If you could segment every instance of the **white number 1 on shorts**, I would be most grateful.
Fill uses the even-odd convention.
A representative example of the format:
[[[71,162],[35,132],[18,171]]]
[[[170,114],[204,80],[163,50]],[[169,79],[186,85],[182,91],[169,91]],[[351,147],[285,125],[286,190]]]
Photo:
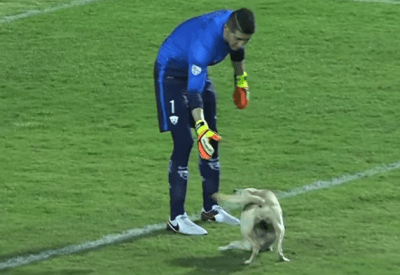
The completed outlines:
[[[172,100],[170,101],[171,105],[171,113],[174,114],[175,110],[174,104],[174,100]]]

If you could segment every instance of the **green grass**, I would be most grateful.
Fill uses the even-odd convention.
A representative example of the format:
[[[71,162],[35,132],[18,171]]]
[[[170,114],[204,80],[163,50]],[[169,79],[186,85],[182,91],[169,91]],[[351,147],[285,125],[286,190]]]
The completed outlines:
[[[152,77],[154,60],[159,45],[174,27],[185,19],[214,9],[241,7],[244,3],[236,1],[195,1],[144,2],[119,0],[94,3],[0,25],[0,167],[0,237],[0,262],[8,258],[98,239],[105,235],[129,229],[166,221],[169,214],[167,167],[172,147],[170,134],[159,134],[158,129]],[[209,70],[218,94],[219,131],[223,138],[220,148],[222,170],[221,190],[226,193],[237,187],[250,187],[286,190],[310,183],[364,170],[400,160],[399,68],[400,6],[392,5],[338,1],[257,1],[248,4],[256,13],[258,29],[247,48],[246,61],[252,98],[249,108],[242,111],[235,108],[232,99],[232,71],[228,60]],[[247,252],[220,253],[216,248],[240,237],[239,227],[203,224],[210,234],[199,238],[174,235],[161,231],[123,243],[73,255],[60,257],[0,272],[6,274],[305,274],[399,274],[398,199],[400,192],[398,185],[399,170],[334,188],[281,200],[287,229],[284,249],[291,263],[276,263],[276,253],[262,253],[251,267],[241,263],[250,256]],[[194,149],[189,168],[191,173],[186,208],[189,213],[197,213],[202,207],[200,178],[197,169],[197,155]],[[43,1],[10,1],[0,6],[0,17],[45,5]],[[19,8],[6,9],[17,2]]]

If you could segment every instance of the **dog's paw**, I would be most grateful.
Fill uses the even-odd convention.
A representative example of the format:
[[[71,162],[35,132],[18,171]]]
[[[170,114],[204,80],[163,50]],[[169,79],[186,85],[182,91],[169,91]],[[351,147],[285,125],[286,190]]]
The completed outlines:
[[[289,262],[291,261],[287,258],[283,256],[280,256],[280,261]]]
[[[249,260],[247,260],[243,263],[247,265],[251,263],[252,262],[249,258]]]
[[[223,247],[218,247],[219,252],[220,251],[224,251],[229,249],[228,246],[221,246]]]

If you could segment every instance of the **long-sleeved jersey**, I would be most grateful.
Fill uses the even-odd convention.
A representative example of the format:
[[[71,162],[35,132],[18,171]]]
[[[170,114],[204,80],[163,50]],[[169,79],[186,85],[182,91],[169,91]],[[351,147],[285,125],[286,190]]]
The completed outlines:
[[[219,63],[230,53],[232,61],[241,61],[244,57],[244,49],[235,52],[231,50],[229,44],[224,40],[223,35],[224,26],[232,13],[232,10],[220,10],[192,18],[180,24],[166,39],[160,47],[157,58],[157,62],[163,69],[166,75],[188,78],[188,84],[187,91],[189,94],[202,94],[207,78],[207,67]]]

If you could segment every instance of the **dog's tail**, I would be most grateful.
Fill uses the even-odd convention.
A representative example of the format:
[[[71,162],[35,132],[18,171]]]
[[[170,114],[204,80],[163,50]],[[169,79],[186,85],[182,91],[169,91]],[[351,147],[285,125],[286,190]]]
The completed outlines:
[[[220,202],[224,201],[223,200],[220,193],[218,192],[214,193],[211,195],[211,197],[212,199],[220,203]]]
[[[240,203],[232,201],[232,196],[219,193],[220,192],[217,192],[213,194],[212,193],[211,198],[217,202],[227,210],[230,211],[240,209],[244,206]]]
[[[243,206],[250,204],[256,204],[261,206],[265,204],[265,200],[258,196],[253,195],[249,194],[245,195],[225,195],[218,192],[214,193],[211,197],[216,201],[219,203],[226,202],[239,204]]]

